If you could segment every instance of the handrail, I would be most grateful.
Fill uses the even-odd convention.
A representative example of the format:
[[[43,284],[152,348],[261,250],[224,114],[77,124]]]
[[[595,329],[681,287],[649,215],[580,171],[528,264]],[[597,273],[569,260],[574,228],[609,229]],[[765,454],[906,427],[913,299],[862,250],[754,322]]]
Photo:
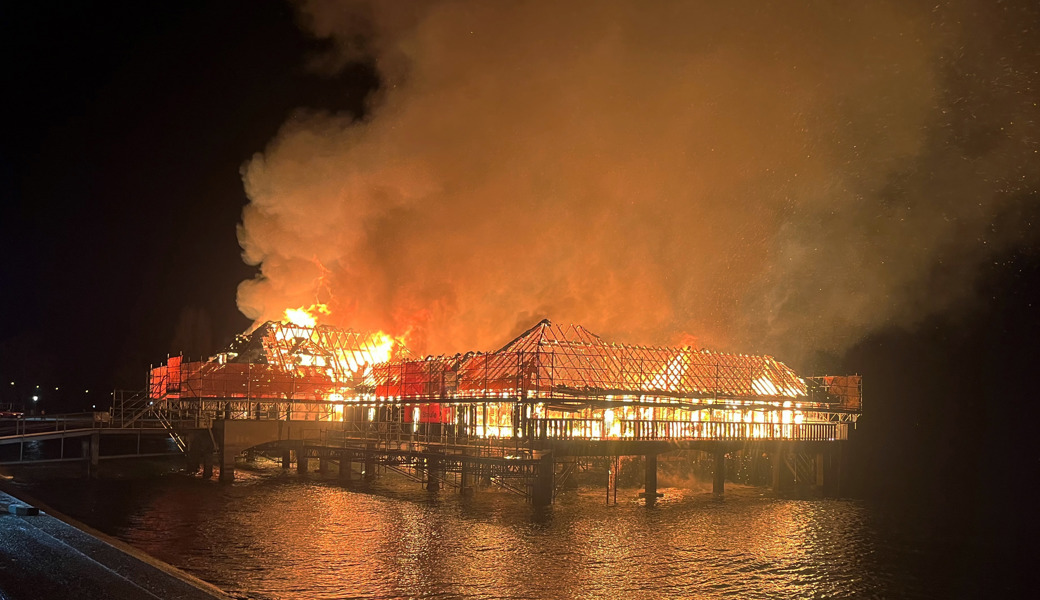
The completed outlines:
[[[756,423],[713,421],[701,422],[654,420],[619,420],[608,423],[600,420],[554,418],[556,419],[530,419],[531,435],[540,440],[676,440],[738,441],[769,440],[829,441],[847,439],[848,424],[842,423]]]

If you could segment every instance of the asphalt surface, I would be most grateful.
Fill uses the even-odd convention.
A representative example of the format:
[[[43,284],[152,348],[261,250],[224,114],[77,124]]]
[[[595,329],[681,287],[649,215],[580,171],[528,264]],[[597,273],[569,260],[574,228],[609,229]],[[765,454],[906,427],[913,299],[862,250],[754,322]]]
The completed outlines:
[[[17,516],[6,511],[9,503],[23,504],[20,500],[0,491],[0,587],[0,600],[101,599],[123,600],[128,599],[210,600],[228,598],[216,589],[171,567],[128,548],[122,550],[112,543],[43,512],[35,516]]]

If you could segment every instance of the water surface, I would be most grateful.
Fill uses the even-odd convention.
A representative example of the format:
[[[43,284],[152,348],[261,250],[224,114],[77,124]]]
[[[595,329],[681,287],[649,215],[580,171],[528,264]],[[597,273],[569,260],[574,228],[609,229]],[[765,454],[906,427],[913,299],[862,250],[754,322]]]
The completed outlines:
[[[37,483],[31,491],[59,510],[212,583],[238,598],[413,598],[532,599],[624,597],[628,600],[648,598],[942,598],[957,594],[959,584],[947,574],[951,555],[941,533],[914,518],[854,500],[775,499],[759,488],[729,485],[724,501],[715,500],[705,489],[664,488],[665,500],[649,510],[636,499],[637,489],[619,490],[618,505],[606,506],[604,490],[586,488],[565,493],[551,510],[536,510],[515,496],[497,490],[463,498],[449,490],[433,493],[390,476],[367,488],[350,487],[320,475],[288,473],[274,467],[238,471],[233,485],[179,475],[150,479]]]

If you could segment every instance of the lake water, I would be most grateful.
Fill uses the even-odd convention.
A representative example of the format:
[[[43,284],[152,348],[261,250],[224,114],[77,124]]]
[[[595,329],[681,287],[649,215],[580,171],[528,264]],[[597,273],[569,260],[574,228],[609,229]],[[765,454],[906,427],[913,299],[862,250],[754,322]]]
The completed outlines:
[[[662,489],[665,499],[650,510],[637,501],[637,489],[619,489],[617,505],[606,506],[604,490],[588,487],[564,493],[550,510],[536,510],[520,498],[501,491],[482,491],[470,499],[448,490],[430,493],[391,475],[367,487],[343,485],[331,476],[285,472],[273,465],[255,470],[239,470],[234,485],[180,475],[149,479],[43,482],[30,486],[31,493],[63,512],[212,583],[238,598],[439,598],[508,599],[605,598],[941,598],[975,595],[956,567],[965,555],[949,545],[957,534],[927,518],[928,511],[895,510],[856,500],[776,499],[762,488],[728,485],[725,500],[712,498],[709,486],[694,484]]]

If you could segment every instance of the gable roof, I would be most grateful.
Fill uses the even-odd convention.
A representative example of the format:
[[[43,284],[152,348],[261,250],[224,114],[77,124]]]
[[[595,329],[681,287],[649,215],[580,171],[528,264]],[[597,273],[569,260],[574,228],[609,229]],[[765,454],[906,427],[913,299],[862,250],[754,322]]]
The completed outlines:
[[[545,319],[493,353],[475,353],[410,362],[399,370],[386,369],[386,388],[390,395],[409,395],[408,390],[424,390],[413,395],[459,394],[465,396],[481,396],[489,394],[535,394],[543,396],[649,395],[700,398],[794,398],[807,395],[806,383],[787,366],[771,357],[716,352],[703,350],[610,343],[579,325],[558,326]]]

